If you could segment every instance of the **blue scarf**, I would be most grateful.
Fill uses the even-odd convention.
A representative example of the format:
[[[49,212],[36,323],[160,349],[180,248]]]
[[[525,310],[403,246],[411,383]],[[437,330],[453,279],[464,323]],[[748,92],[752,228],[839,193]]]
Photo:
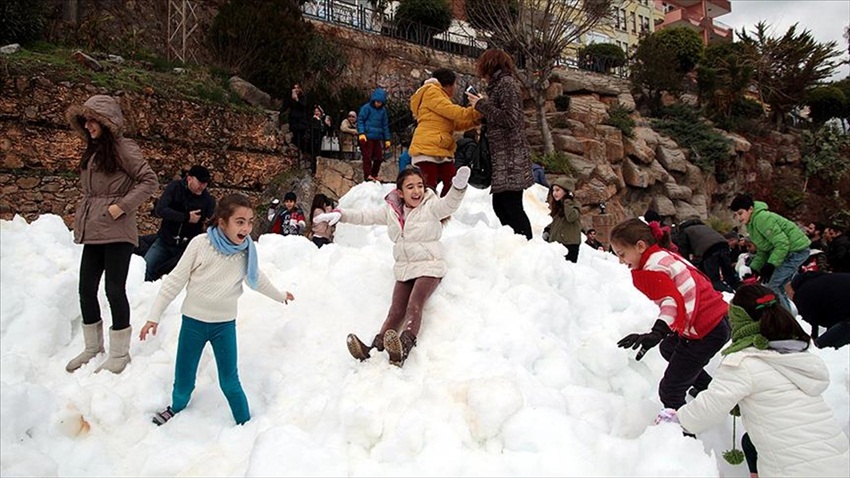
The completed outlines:
[[[215,249],[219,252],[225,255],[232,255],[247,249],[248,253],[248,259],[247,282],[252,289],[256,290],[258,286],[258,262],[256,248],[251,237],[247,236],[245,240],[239,245],[234,244],[222,233],[218,227],[209,227],[207,230],[208,238]]]

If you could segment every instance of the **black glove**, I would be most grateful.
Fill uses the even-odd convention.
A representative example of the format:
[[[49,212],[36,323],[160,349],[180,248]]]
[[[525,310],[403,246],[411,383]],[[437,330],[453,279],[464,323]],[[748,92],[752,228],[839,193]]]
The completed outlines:
[[[643,334],[631,334],[626,336],[617,343],[618,347],[625,348],[640,349],[635,358],[636,360],[640,361],[647,351],[657,345],[672,332],[664,320],[658,319],[652,328],[651,332]]]
[[[775,270],[775,266],[769,263],[766,263],[759,272],[760,280],[762,284],[766,284],[770,282],[771,277]]]

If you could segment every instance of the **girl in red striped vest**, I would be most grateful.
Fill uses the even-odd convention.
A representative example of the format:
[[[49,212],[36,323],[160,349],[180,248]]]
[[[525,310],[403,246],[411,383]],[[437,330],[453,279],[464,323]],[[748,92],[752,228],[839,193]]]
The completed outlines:
[[[660,307],[659,315],[651,331],[643,334],[631,334],[618,341],[618,347],[640,349],[635,359],[640,360],[647,351],[660,343],[660,352],[669,364],[659,385],[659,396],[665,407],[675,409],[685,404],[685,394],[693,386],[692,396],[706,389],[712,378],[703,368],[730,338],[730,327],[726,315],[728,306],[719,292],[715,291],[709,279],[679,255],[667,249],[670,243],[669,228],[663,228],[655,221],[647,224],[638,219],[630,219],[617,225],[611,232],[611,244],[621,263],[628,265],[631,270],[634,285]]]

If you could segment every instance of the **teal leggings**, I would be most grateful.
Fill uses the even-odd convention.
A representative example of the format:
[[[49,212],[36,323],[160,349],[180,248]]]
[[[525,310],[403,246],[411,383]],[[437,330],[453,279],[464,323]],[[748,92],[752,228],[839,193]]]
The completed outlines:
[[[206,323],[184,315],[179,337],[175,369],[175,378],[172,396],[172,408],[175,413],[182,411],[187,406],[195,387],[197,371],[202,352],[209,341],[212,345],[217,368],[220,387],[228,401],[233,416],[237,424],[243,424],[250,419],[249,407],[238,376],[237,363],[237,348],[235,320],[222,323]]]

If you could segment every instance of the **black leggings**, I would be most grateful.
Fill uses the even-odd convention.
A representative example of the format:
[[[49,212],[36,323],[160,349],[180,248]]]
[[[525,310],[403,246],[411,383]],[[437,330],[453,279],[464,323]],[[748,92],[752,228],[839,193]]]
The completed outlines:
[[[513,229],[514,233],[524,235],[528,240],[532,239],[532,233],[530,221],[524,210],[522,201],[523,191],[502,191],[504,192],[493,193],[493,208],[502,225],[508,225]]]
[[[131,256],[134,249],[133,243],[123,243],[95,244],[88,244],[84,245],[80,267],[79,292],[81,310],[84,324],[94,324],[101,320],[100,308],[97,295],[101,277],[105,273],[106,279],[105,288],[106,294],[112,313],[112,329],[117,331],[130,327],[130,309],[125,287]]]

